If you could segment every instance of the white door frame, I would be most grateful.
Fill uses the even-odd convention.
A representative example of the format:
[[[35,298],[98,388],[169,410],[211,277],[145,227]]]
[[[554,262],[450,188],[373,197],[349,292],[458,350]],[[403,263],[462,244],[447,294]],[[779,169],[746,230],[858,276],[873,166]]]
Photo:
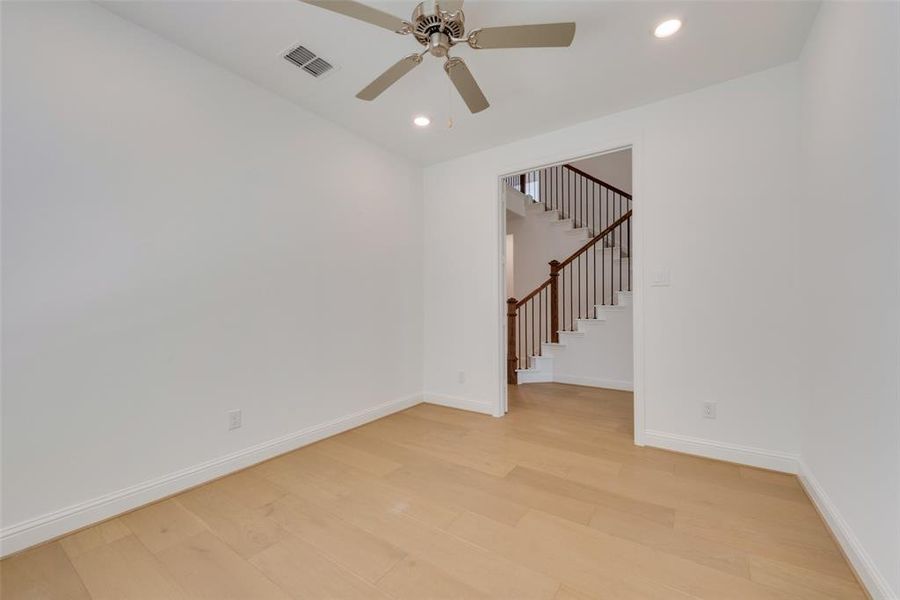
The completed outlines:
[[[645,415],[644,406],[644,268],[643,264],[645,203],[640,201],[643,196],[643,168],[641,135],[635,135],[609,140],[587,149],[579,149],[550,156],[537,156],[531,160],[521,160],[504,168],[497,176],[497,206],[498,214],[497,257],[500,305],[500,325],[498,334],[500,382],[498,398],[493,407],[493,416],[502,417],[508,411],[507,382],[507,321],[505,300],[509,297],[506,287],[505,267],[506,257],[506,210],[503,192],[503,177],[530,170],[563,164],[628,148],[632,148],[632,195],[639,200],[632,203],[631,231],[633,260],[632,266],[634,402],[634,444],[644,446]]]

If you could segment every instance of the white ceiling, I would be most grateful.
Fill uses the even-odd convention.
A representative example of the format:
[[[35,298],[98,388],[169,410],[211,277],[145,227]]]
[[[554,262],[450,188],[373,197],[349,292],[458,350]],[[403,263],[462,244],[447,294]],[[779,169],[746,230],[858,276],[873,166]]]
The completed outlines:
[[[574,21],[578,25],[573,46],[560,49],[473,50],[461,44],[454,50],[466,60],[492,105],[488,110],[472,116],[450,86],[439,59],[426,55],[425,62],[373,102],[357,101],[355,94],[396,60],[420,48],[414,40],[295,0],[102,2],[106,8],[334,122],[422,164],[432,163],[647,103],[794,60],[799,54],[819,4],[802,1],[736,1],[648,2],[468,0],[465,5],[467,29],[495,25]],[[337,70],[317,80],[281,58],[283,52],[300,42],[337,66]],[[668,40],[656,40],[650,33],[655,23],[675,15],[684,21],[683,30]],[[372,5],[408,19],[416,1],[370,1]],[[429,114],[434,124],[424,131],[410,124],[416,114]],[[446,129],[448,110],[454,119],[453,129]]]

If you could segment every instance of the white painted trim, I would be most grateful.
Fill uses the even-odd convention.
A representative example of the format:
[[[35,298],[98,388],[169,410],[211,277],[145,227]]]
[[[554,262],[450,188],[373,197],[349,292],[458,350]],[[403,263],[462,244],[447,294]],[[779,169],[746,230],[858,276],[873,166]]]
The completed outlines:
[[[900,591],[892,590],[889,582],[880,572],[849,525],[813,474],[810,467],[800,458],[798,478],[839,544],[861,582],[874,600],[900,600]]]
[[[788,453],[709,440],[676,434],[652,430],[644,430],[644,441],[646,445],[659,448],[767,469],[794,474],[798,473],[800,459],[798,455]]]
[[[632,195],[636,200],[632,202],[632,216],[631,220],[632,250],[631,264],[632,278],[631,302],[632,308],[633,363],[633,441],[635,445],[641,446],[645,445],[645,361],[645,314],[644,291],[645,287],[644,264],[644,231],[646,196],[644,187],[643,132],[637,132],[629,142],[632,149]]]
[[[645,445],[644,358],[644,313],[643,290],[644,274],[643,253],[644,247],[643,224],[644,216],[640,199],[644,197],[643,180],[643,129],[629,129],[622,134],[594,142],[588,147],[582,146],[549,154],[538,155],[505,165],[497,175],[498,187],[498,273],[500,296],[500,322],[498,342],[500,357],[500,391],[491,414],[502,416],[507,411],[506,358],[506,316],[505,301],[508,296],[505,286],[505,208],[503,200],[503,177],[530,169],[562,164],[630,148],[632,152],[632,196],[638,200],[632,204],[632,259],[633,349],[633,376],[634,444],[640,446]]]
[[[499,417],[504,415],[495,413],[496,403],[488,401],[480,401],[448,395],[429,393],[427,392],[423,394],[423,402],[458,409],[486,414]],[[504,371],[504,384],[506,380]]]
[[[507,306],[506,301],[509,297],[509,292],[506,288],[506,239],[507,235],[506,226],[506,219],[505,184],[502,177],[498,177],[498,201],[497,205],[499,234],[497,239],[499,260],[498,271],[499,293],[499,307],[500,337],[499,341],[500,351],[498,356],[500,376],[499,381],[498,400],[494,405],[490,414],[496,417],[503,417],[508,411],[508,395],[507,372],[508,366],[506,353],[508,336],[507,327]]]
[[[553,381],[560,383],[586,386],[609,389],[627,391],[633,391],[634,387],[633,382],[629,381],[607,380],[596,378],[567,375],[554,373],[553,376]]]
[[[422,395],[415,394],[378,405],[317,425],[157,478],[150,480],[3,528],[0,532],[0,556],[5,556],[120,514],[282,454],[421,403]]]

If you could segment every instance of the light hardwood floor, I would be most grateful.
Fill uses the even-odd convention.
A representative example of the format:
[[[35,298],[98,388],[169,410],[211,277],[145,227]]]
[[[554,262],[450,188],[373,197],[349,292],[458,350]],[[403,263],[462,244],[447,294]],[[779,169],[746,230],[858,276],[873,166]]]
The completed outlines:
[[[502,419],[423,404],[10,558],[0,562],[3,600],[26,598],[364,598],[425,600],[430,598],[579,599],[865,598],[864,593],[795,477],[632,445],[632,400],[628,393],[554,384],[533,384],[510,390],[510,413]]]

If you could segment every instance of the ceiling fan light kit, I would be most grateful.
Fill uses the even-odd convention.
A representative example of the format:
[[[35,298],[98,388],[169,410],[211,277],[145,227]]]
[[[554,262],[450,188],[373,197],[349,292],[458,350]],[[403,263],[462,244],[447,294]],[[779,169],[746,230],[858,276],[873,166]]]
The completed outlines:
[[[307,3],[387,29],[401,35],[411,35],[424,47],[424,51],[406,56],[393,65],[357,94],[357,98],[368,101],[373,100],[423,61],[426,54],[445,59],[444,70],[471,112],[477,113],[489,107],[489,103],[462,58],[450,55],[451,48],[463,42],[473,49],[525,48],[546,47],[567,47],[571,45],[575,31],[575,22],[481,28],[466,33],[462,0],[428,0],[417,5],[409,22],[353,0],[300,0]]]

